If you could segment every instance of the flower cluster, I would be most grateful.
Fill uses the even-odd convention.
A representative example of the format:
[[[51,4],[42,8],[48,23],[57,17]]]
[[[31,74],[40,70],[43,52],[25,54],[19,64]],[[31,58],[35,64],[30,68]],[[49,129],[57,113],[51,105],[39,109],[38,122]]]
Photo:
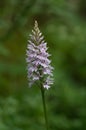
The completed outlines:
[[[30,40],[28,40],[27,52],[26,53],[27,56],[26,61],[28,65],[27,69],[28,71],[29,86],[33,86],[31,85],[37,81],[40,81],[43,87],[47,89],[50,88],[50,85],[53,84],[53,80],[52,76],[53,76],[52,72],[53,68],[50,64],[52,62],[47,58],[50,56],[47,52],[47,44],[44,40],[44,38],[38,27],[38,24],[36,20],[35,23],[33,31],[32,29],[32,34],[30,36]]]

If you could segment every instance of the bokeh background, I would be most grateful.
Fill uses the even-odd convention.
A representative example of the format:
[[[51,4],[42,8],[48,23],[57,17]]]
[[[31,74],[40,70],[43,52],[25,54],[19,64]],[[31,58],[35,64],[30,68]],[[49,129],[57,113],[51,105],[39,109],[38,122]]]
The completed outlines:
[[[51,53],[52,64],[54,67],[54,84],[49,91],[46,91],[46,100],[49,123],[50,130],[86,130],[86,0],[0,0],[0,130],[45,130],[44,122],[44,118],[41,97],[40,90],[35,86],[30,89],[28,86],[27,74],[26,67],[27,65],[25,60],[26,56],[26,51],[28,36],[32,29],[34,24],[34,21],[37,20],[40,28],[44,35],[49,47],[49,53]]]

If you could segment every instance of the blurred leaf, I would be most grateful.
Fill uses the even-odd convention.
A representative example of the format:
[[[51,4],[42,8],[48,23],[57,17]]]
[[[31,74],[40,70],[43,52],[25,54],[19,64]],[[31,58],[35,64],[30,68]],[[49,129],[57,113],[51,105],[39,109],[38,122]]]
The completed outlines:
[[[0,55],[5,56],[9,56],[10,54],[9,50],[2,45],[1,43],[0,45]]]

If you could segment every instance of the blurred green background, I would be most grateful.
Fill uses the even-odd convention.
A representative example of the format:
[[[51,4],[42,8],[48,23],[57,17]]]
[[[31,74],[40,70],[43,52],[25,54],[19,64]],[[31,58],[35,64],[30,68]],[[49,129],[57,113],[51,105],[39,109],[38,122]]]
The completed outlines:
[[[44,122],[44,118],[41,97],[40,90],[35,86],[29,89],[28,84],[26,67],[27,65],[25,60],[26,56],[26,51],[28,36],[32,29],[34,24],[34,21],[37,20],[39,24],[40,29],[43,33],[48,44],[49,48],[49,53],[51,53],[52,64],[54,67],[54,84],[49,91],[46,91],[46,96],[47,110],[50,130],[86,130],[86,0],[0,0],[0,130],[45,130]]]

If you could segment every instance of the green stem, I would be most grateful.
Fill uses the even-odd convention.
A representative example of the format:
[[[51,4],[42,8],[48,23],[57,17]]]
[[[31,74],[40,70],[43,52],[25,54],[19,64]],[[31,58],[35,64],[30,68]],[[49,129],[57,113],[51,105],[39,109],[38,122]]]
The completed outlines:
[[[44,114],[45,120],[46,130],[48,130],[48,122],[46,110],[46,109],[45,96],[45,92],[43,86],[41,88],[42,100],[43,104]]]

